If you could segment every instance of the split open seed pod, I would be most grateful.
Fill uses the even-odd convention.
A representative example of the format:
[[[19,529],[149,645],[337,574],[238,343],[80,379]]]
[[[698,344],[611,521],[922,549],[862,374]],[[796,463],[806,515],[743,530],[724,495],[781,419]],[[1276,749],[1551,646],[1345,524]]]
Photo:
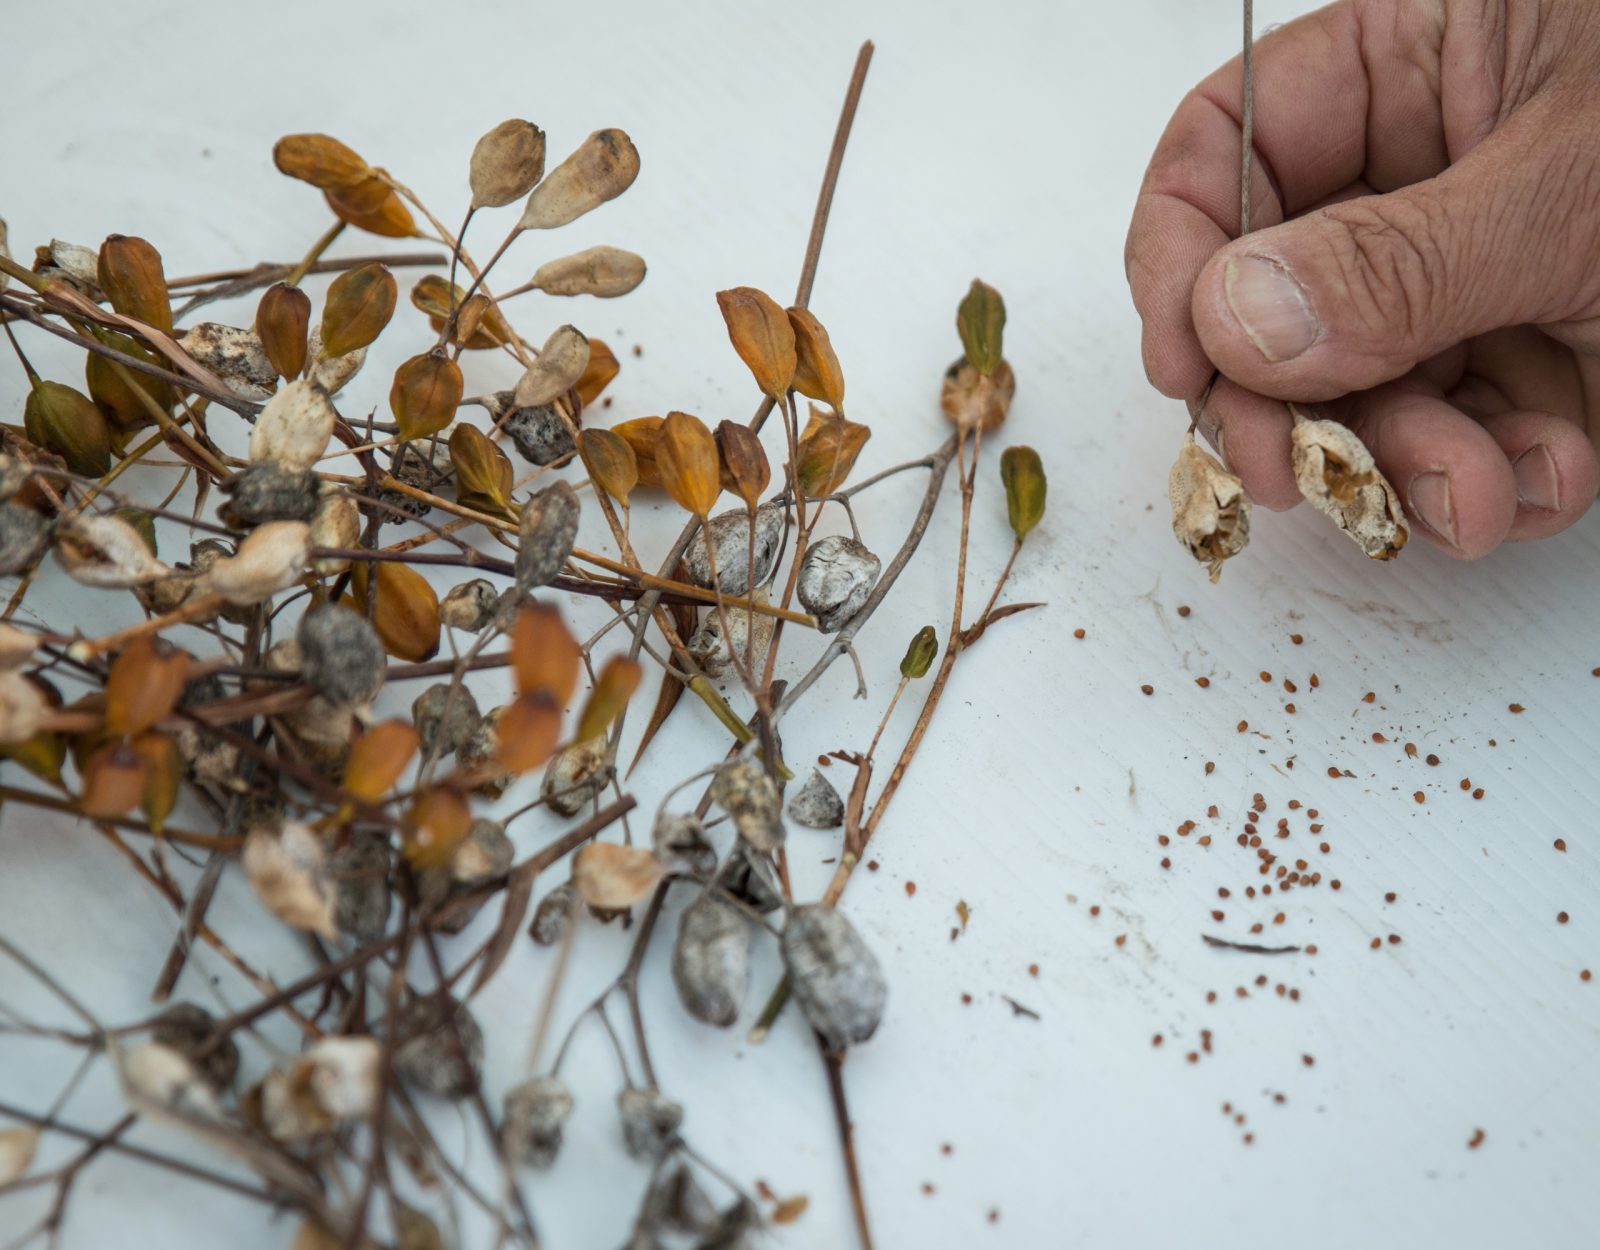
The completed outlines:
[[[1219,581],[1223,563],[1243,550],[1248,543],[1251,505],[1239,479],[1228,473],[1217,459],[1198,446],[1191,431],[1186,436],[1169,477],[1169,490],[1173,511],[1173,531],[1179,541],[1196,560],[1208,566],[1212,583]]]
[[[329,286],[320,325],[321,337],[320,359],[331,360],[367,347],[377,339],[392,317],[397,301],[397,284],[391,272],[377,261],[341,273]]]
[[[757,851],[770,852],[783,844],[785,833],[781,817],[781,802],[776,785],[759,762],[739,756],[724,764],[715,775],[711,787],[711,797],[728,814],[739,833]]]
[[[97,266],[98,282],[116,312],[147,324],[169,334],[173,328],[172,313],[160,253],[149,243],[141,238],[113,234],[108,236],[100,248]]]
[[[629,494],[638,482],[637,460],[631,445],[613,431],[601,428],[581,430],[584,459],[591,476],[597,484],[627,509]]]
[[[541,782],[540,795],[550,809],[561,816],[574,816],[609,783],[615,771],[607,759],[608,745],[603,736],[590,739],[576,742],[557,753],[549,762]]]
[[[845,389],[843,374],[826,328],[809,310],[791,306],[786,312],[794,335],[797,363],[792,383],[793,389],[811,399],[823,401],[836,411],[842,411]]]
[[[324,199],[335,215],[348,224],[383,237],[406,238],[419,234],[414,219],[398,193],[380,176],[386,172],[376,168],[373,175],[349,187],[327,188],[323,190]]]
[[[761,672],[777,621],[772,616],[733,605],[727,605],[720,611],[708,611],[699,627],[686,643],[687,651],[710,678],[720,680],[737,670],[749,656],[756,671]],[[750,594],[754,602],[763,605],[769,603],[769,592],[765,586],[759,586]],[[723,616],[728,626],[728,638],[723,635]]]
[[[574,386],[583,374],[589,360],[590,350],[589,340],[572,325],[563,325],[550,335],[533,364],[527,369],[515,388],[514,397],[517,407],[533,407],[552,403]]]
[[[1007,447],[1001,458],[1001,474],[1006,493],[1009,520],[1019,543],[1038,524],[1044,514],[1047,492],[1047,483],[1038,453],[1029,446]]]
[[[203,322],[191,328],[176,341],[189,357],[215,374],[234,395],[251,402],[263,402],[271,397],[276,387],[277,371],[266,354],[262,340],[255,331],[211,322]]]
[[[257,527],[241,542],[235,556],[215,559],[200,581],[206,591],[220,594],[231,603],[241,605],[255,604],[298,582],[312,562],[310,526],[299,521],[270,521]]]
[[[941,408],[949,420],[965,433],[977,430],[988,433],[999,427],[1008,414],[1015,390],[1015,379],[1009,363],[1002,359],[991,373],[981,373],[966,356],[952,364],[945,374],[940,397]]]
[[[601,298],[614,298],[629,293],[641,283],[647,273],[644,259],[636,254],[613,247],[599,246],[545,263],[533,275],[531,286],[548,294],[558,296],[592,295]]]
[[[294,927],[313,930],[329,940],[337,940],[338,933],[334,918],[335,887],[327,872],[323,847],[315,833],[297,821],[285,821],[277,831],[260,825],[247,835],[242,861],[249,885],[261,903],[282,921]]]
[[[797,361],[795,332],[785,311],[769,296],[755,288],[741,287],[718,292],[717,298],[733,347],[752,373],[761,391],[776,402],[782,402],[795,376]]]
[[[655,444],[655,457],[662,484],[679,506],[705,519],[721,492],[720,459],[714,437],[704,423],[692,415],[674,411],[664,419]]]
[[[551,229],[567,224],[626,191],[639,173],[639,155],[630,138],[621,129],[609,128],[592,133],[577,150],[546,176],[530,195],[519,223],[519,229]]]
[[[516,588],[523,594],[535,587],[549,584],[558,574],[570,555],[576,540],[581,504],[570,485],[562,480],[536,493],[523,507],[519,523],[518,549],[515,565]]]
[[[290,382],[279,390],[266,405],[251,431],[249,443],[249,457],[252,461],[275,460],[287,467],[309,470],[326,450],[337,420],[337,413],[326,390],[314,381],[302,379]]]
[[[656,444],[664,419],[652,416],[627,421],[613,427],[611,431],[626,440],[634,451],[639,484],[648,487],[660,488],[662,483],[655,455]]]
[[[1373,560],[1393,560],[1409,540],[1409,526],[1397,494],[1379,469],[1369,450],[1349,428],[1334,421],[1310,418],[1296,405],[1290,405],[1294,416],[1292,452],[1296,481],[1303,496],[1332,519]]]
[[[499,593],[493,584],[481,577],[452,587],[440,604],[439,617],[441,624],[466,632],[477,633],[490,624]]]
[[[60,456],[72,472],[88,477],[100,478],[110,469],[111,431],[105,416],[93,400],[68,385],[44,380],[35,376],[24,404],[24,425],[29,441]]]
[[[76,517],[57,532],[54,552],[57,562],[75,581],[88,586],[113,589],[126,589],[150,583],[171,575],[172,569],[154,557],[141,534],[126,521],[114,516],[88,513]]]
[[[347,706],[371,702],[383,684],[385,665],[383,646],[373,625],[361,614],[344,605],[325,603],[308,610],[302,617],[296,631],[303,678],[312,689],[336,705]]]
[[[575,453],[576,446],[572,437],[572,425],[552,404],[532,407],[515,407],[513,392],[503,392],[509,412],[500,426],[510,436],[518,452],[523,458],[536,465],[545,466]]]
[[[834,908],[817,903],[795,907],[790,913],[781,937],[780,949],[793,994],[810,1023],[834,1052],[871,1038],[882,1018],[888,990],[880,965],[849,921]]]
[[[808,547],[802,561],[796,584],[797,594],[804,608],[818,619],[817,629],[823,633],[837,633],[861,610],[876,585],[882,562],[860,542],[850,537],[835,535],[826,537]]]
[[[423,439],[445,428],[452,421],[463,394],[463,377],[459,366],[447,357],[441,347],[407,360],[396,370],[389,397],[391,409],[398,423],[401,439]]]
[[[263,351],[278,375],[289,380],[299,377],[306,366],[311,305],[309,297],[299,288],[280,282],[268,288],[258,303],[254,327],[261,341]]]
[[[545,166],[546,136],[540,128],[525,120],[510,119],[493,128],[477,141],[470,160],[469,181],[472,193],[471,208],[502,207],[527,194],[542,178]]]
[[[565,624],[559,609],[547,604],[533,603],[520,610],[512,632],[511,652],[519,691],[525,694],[545,692],[559,710],[567,705],[575,692],[582,665],[582,649]]]
[[[280,172],[322,189],[350,186],[370,177],[371,169],[361,157],[346,145],[330,136],[317,133],[286,135],[273,146],[273,161]]]
[[[707,878],[715,872],[718,860],[716,852],[709,840],[703,823],[695,813],[669,813],[664,811],[659,814],[652,827],[652,849],[657,858],[671,870]]]
[[[438,615],[439,602],[432,585],[416,570],[402,563],[386,561],[377,564],[375,606],[371,621],[385,650],[396,658],[415,663],[430,659],[438,652],[441,630]],[[351,584],[356,608],[364,613],[369,589],[365,563],[353,563]]]
[[[797,447],[799,484],[803,493],[809,498],[822,498],[835,492],[848,477],[871,432],[869,426],[849,421],[837,412],[824,412],[812,404],[809,420]]]
[[[116,735],[134,735],[148,729],[169,714],[183,691],[187,679],[189,655],[163,638],[146,635],[132,641],[112,665],[105,687],[105,726],[107,732]]]
[[[735,1023],[748,993],[751,940],[750,926],[736,907],[707,890],[682,913],[672,954],[672,978],[682,1004],[694,1018],[724,1029]]]
[[[319,384],[333,397],[360,371],[366,358],[368,349],[363,347],[339,356],[323,358],[322,331],[320,322],[312,324],[308,337],[306,373],[309,379]]]

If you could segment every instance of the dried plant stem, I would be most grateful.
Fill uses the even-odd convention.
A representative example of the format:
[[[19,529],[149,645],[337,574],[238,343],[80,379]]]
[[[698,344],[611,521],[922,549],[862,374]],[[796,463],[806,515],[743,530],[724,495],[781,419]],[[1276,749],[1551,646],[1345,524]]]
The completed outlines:
[[[875,749],[901,696],[911,679],[903,674],[894,694],[882,718],[866,755],[866,759],[870,761],[875,753]]]
[[[817,202],[795,302],[798,307],[807,308],[817,270],[825,230],[845,151],[874,49],[873,41],[867,40],[860,47],[841,110]]]
[[[1253,0],[1243,0],[1242,125],[1240,238],[1251,232],[1251,170],[1253,150]]]
[[[337,219],[314,244],[304,257],[284,279],[285,285],[293,287],[298,286],[312,266],[340,235],[344,231],[346,223],[341,219]]]
[[[842,1069],[846,1052],[831,1051],[819,1034],[815,1036],[824,1062],[850,1190],[853,1212],[862,1250],[872,1250],[873,1242],[868,1221],[853,1138],[853,1127],[849,1114],[843,1082]]]

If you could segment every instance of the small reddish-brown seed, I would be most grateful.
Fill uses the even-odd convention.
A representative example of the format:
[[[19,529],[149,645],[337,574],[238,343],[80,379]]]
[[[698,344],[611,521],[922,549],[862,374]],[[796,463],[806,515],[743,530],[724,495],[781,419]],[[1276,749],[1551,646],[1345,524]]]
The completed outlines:
[[[1564,924],[1568,923],[1569,917],[1567,912],[1563,911],[1558,913],[1557,918],[1558,923]]]
[[[1497,747],[1497,742],[1493,739],[1488,740],[1488,745],[1491,747]]]
[[[1293,634],[1289,636],[1291,641],[1294,645],[1301,645],[1303,642],[1303,636],[1299,634]]]
[[[1425,794],[1421,791],[1416,791],[1413,796],[1416,803],[1421,804],[1425,803]]]
[[[1086,631],[1081,628],[1073,630],[1073,636],[1077,639],[1083,639],[1086,635]]]
[[[1406,743],[1404,747],[1405,753],[1409,757],[1415,758],[1418,753],[1416,746],[1412,743]]]
[[[912,881],[907,881],[905,884],[905,891],[908,897],[913,896],[916,892],[916,884]]]
[[[1301,802],[1295,798],[1288,801],[1288,807],[1292,810],[1299,810],[1302,806]]]
[[[1286,678],[1283,684],[1285,690],[1289,693],[1297,693],[1297,687],[1293,681]]]
[[[1269,684],[1272,679],[1271,674],[1263,670],[1260,674],[1261,681]]]
[[[1295,864],[1296,868],[1303,871],[1309,866],[1305,860],[1296,859]]]
[[[1472,1137],[1467,1144],[1469,1149],[1477,1149],[1481,1144],[1485,1138],[1485,1132],[1480,1128],[1475,1130]]]
[[[1323,826],[1319,823],[1314,823],[1309,826],[1309,831],[1313,833],[1321,833]],[[1313,815],[1316,813],[1310,813]]]
[[[1252,834],[1256,833],[1256,825],[1252,822],[1247,822],[1245,826],[1246,831]]]
[[[997,1223],[999,1219],[999,1212],[997,1208],[989,1210],[987,1217],[988,1222],[993,1223]]]
[[[1028,968],[1029,975],[1037,979],[1039,972],[1039,965],[1035,964],[1030,964]]]
[[[1275,915],[1272,922],[1276,925],[1284,923],[1286,918],[1284,913],[1279,912]]]
[[[1153,695],[1153,686],[1146,684],[1140,687],[1141,692],[1147,696]]]
[[[1267,977],[1264,975],[1259,975],[1254,982],[1258,986],[1265,986],[1267,983]]]
[[[869,860],[866,865],[869,870],[875,872],[879,870],[879,863],[875,860]]]
[[[1248,722],[1242,719],[1238,724],[1237,731],[1241,733],[1245,732],[1248,728]]]
[[[1101,910],[1099,905],[1092,905],[1089,910],[1091,916],[1098,916]]]
[[[1388,939],[1389,943],[1396,945],[1402,941],[1398,934],[1389,934]]]
[[[1218,892],[1218,896],[1224,899],[1230,897],[1230,891],[1225,887],[1219,887]]]
[[[1155,1034],[1152,1039],[1152,1046],[1158,1047],[1163,1043],[1163,1038],[1161,1034]]]
[[[1126,941],[1126,934],[1116,936],[1115,943],[1118,947],[1124,945]]]
[[[1287,992],[1287,987],[1280,982],[1275,988],[1277,994],[1281,997],[1286,996]]]
[[[1189,1052],[1186,1057],[1187,1061],[1192,1064],[1198,1062],[1199,1056],[1197,1052]]]
[[[824,767],[831,766],[832,761],[831,757],[824,755],[820,755],[816,758],[819,765]]]
[[[1330,885],[1332,889],[1337,890],[1341,889],[1341,882],[1337,879],[1330,880]]]
[[[1309,1054],[1303,1054],[1302,1058],[1304,1065],[1309,1067],[1314,1065],[1314,1058]]]
[[[1212,1046],[1211,1044],[1212,1034],[1211,1030],[1201,1030],[1202,1050],[1207,1054],[1212,1053]]]
[[[1204,835],[1197,839],[1198,846],[1210,846],[1212,838],[1208,835]]]
[[[1393,892],[1389,892],[1385,894],[1385,903],[1395,903],[1397,895]]]
[[[641,345],[635,344],[632,349],[633,354],[637,357],[642,357],[643,350]]]
[[[1485,791],[1481,787],[1472,791],[1472,797],[1476,800],[1480,800],[1484,797]]]
[[[930,1183],[923,1183],[921,1187],[922,1192],[926,1195],[932,1195],[935,1191],[935,1187]]]
[[[1177,608],[1178,615],[1181,617],[1188,617],[1191,613],[1191,607],[1184,605]]]
[[[1245,891],[1248,898],[1252,898],[1256,897],[1256,889],[1252,886],[1248,886]]]
[[[1257,923],[1251,926],[1250,931],[1252,933],[1259,933],[1263,931],[1263,926],[1261,923]]]
[[[1206,775],[1210,775],[1215,770],[1215,763],[1208,761],[1205,765],[1204,771]]]
[[[1319,687],[1320,683],[1317,675],[1313,673],[1310,675],[1309,680],[1310,685],[1314,688]]]
[[[1290,714],[1294,714],[1296,711],[1296,706],[1292,703],[1285,704],[1285,711]]]
[[[1313,820],[1317,819],[1319,814],[1317,809],[1307,809],[1307,814],[1308,818]]]
[[[1580,974],[1581,980],[1588,982],[1591,978],[1591,971],[1585,968]]]
[[[1381,939],[1376,937],[1372,939],[1370,946],[1375,950],[1381,948]]]
[[[1245,998],[1249,997],[1248,991],[1243,987],[1241,986],[1236,988],[1236,996],[1239,998]]]
[[[1362,697],[1362,701],[1369,704],[1373,703],[1375,700],[1375,692],[1369,692]]]
[[[1158,835],[1158,843],[1162,846],[1167,846],[1170,842],[1170,838],[1166,835]]]
[[[1242,833],[1237,836],[1236,842],[1241,846],[1247,846],[1249,841],[1248,835]]]
[[[1464,791],[1468,791],[1472,788],[1471,783],[1469,778],[1463,778],[1460,783],[1460,788]]]
[[[1214,921],[1220,922],[1224,920],[1224,912],[1220,910],[1213,910],[1211,914]]]
[[[1215,805],[1210,805],[1207,810],[1207,815],[1209,818],[1216,819],[1219,814],[1219,808]]]
[[[1312,955],[1316,954],[1318,949],[1316,945],[1312,944],[1305,947],[1305,952]]]
[[[1169,870],[1171,866],[1170,859],[1164,857],[1160,862],[1162,867]]]
[[[971,1004],[972,1000],[972,996],[968,993],[961,993],[961,1000],[963,1004]]]
[[[1513,703],[1509,705],[1509,711],[1515,714],[1519,714],[1525,710],[1522,704]]]
[[[1381,733],[1376,732],[1372,734],[1372,741],[1376,743],[1385,743],[1389,740]]]
[[[1252,835],[1249,840],[1249,845],[1252,847],[1259,847],[1261,844],[1260,836]]]
[[[1431,766],[1438,766],[1440,762],[1439,756],[1430,753],[1426,758],[1426,763]]]
[[[1195,684],[1202,688],[1208,688],[1210,684],[1209,678],[1205,677],[1196,678]]]
[[[1326,842],[1320,843],[1319,850],[1323,853],[1330,853],[1330,844]]]
[[[1215,991],[1207,991],[1206,1000],[1209,1004],[1215,1002],[1217,996]]]
[[[1339,770],[1334,767],[1329,767],[1327,771],[1329,778],[1337,778],[1341,775]]]
[[[1554,841],[1554,848],[1561,852],[1565,852],[1567,847],[1564,839],[1559,838]]]

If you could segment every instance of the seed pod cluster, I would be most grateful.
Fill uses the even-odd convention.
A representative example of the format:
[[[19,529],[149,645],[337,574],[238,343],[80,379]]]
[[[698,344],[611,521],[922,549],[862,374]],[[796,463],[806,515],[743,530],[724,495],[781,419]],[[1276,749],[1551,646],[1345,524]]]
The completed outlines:
[[[820,633],[836,633],[862,609],[876,584],[881,568],[881,561],[856,539],[841,536],[828,536],[808,547],[797,580],[797,594],[806,610],[817,617]]]
[[[819,903],[794,907],[784,927],[780,948],[794,997],[812,1026],[835,1052],[871,1038],[881,1020],[887,996],[886,983],[878,962],[849,921],[835,909]]]

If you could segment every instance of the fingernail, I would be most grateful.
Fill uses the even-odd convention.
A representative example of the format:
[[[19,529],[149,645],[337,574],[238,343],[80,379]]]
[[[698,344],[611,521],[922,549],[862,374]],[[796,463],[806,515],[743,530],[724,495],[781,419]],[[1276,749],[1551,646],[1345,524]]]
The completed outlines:
[[[1559,480],[1554,460],[1544,444],[1536,444],[1517,458],[1513,466],[1519,501],[1529,506],[1556,512],[1560,507]]]
[[[1415,517],[1452,547],[1457,546],[1449,478],[1446,473],[1435,471],[1418,474],[1410,480],[1407,493],[1409,507]]]
[[[1318,331],[1316,318],[1302,289],[1285,268],[1274,261],[1255,256],[1235,256],[1227,261],[1224,275],[1225,295],[1230,309],[1245,334],[1269,362],[1281,362],[1297,357],[1310,347]]]

